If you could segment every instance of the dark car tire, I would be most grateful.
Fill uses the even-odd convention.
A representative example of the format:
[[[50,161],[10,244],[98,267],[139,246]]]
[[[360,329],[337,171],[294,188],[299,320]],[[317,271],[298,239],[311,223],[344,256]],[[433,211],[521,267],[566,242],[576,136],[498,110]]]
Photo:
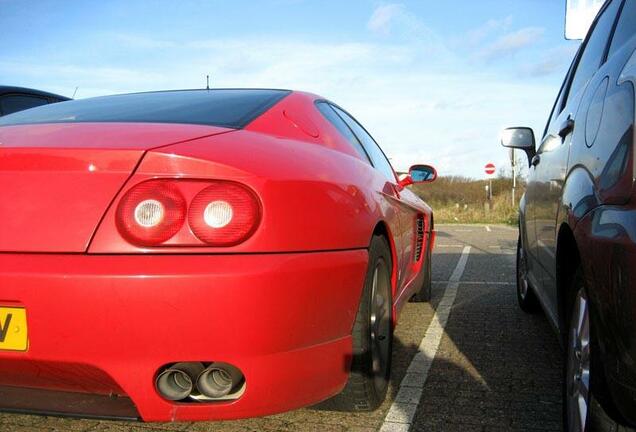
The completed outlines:
[[[379,407],[386,397],[390,375],[393,337],[392,312],[392,291],[391,284],[392,264],[390,247],[385,237],[374,235],[369,250],[369,263],[361,300],[352,332],[353,344],[353,355],[349,379],[342,392],[327,402],[330,408],[345,411],[371,411]]]
[[[588,292],[585,286],[581,267],[576,270],[568,296],[566,315],[566,335],[565,356],[563,364],[563,418],[565,431],[619,431],[619,424],[614,419],[623,422],[611,399],[607,385],[603,362],[601,358],[597,332],[590,306]],[[574,397],[587,394],[583,404],[587,410],[584,415],[585,421],[576,421],[576,416],[580,414],[580,398],[577,402]],[[583,379],[576,379],[579,375]]]
[[[425,258],[423,270],[424,279],[420,288],[413,296],[411,299],[411,302],[430,302],[432,295],[432,273],[431,252],[430,248],[427,248]]]
[[[516,270],[516,275],[517,279],[516,284],[517,299],[520,307],[524,312],[533,314],[538,312],[540,309],[540,305],[537,297],[529,282],[528,278],[527,255],[525,251],[521,239],[519,235],[517,247]]]

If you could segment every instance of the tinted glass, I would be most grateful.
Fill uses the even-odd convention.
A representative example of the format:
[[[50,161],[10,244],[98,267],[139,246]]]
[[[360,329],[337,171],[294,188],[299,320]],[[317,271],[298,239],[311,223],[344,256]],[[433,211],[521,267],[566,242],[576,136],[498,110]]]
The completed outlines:
[[[636,0],[626,0],[621,13],[612,41],[609,52],[609,56],[622,47],[636,34]]]
[[[337,107],[333,106],[334,109],[348,125],[361,142],[369,156],[375,168],[381,171],[391,183],[396,181],[395,174],[388,160],[380,148],[375,141],[358,122],[345,112]]]
[[[318,109],[327,120],[339,131],[341,135],[347,139],[347,140],[361,157],[365,160],[370,162],[369,158],[361,144],[348,126],[332,108],[327,102],[318,102],[316,105]]]
[[[591,33],[588,37],[584,51],[578,63],[574,77],[568,93],[568,99],[575,95],[588,83],[600,66],[604,56],[609,36],[614,24],[620,1],[614,0],[605,9],[600,17]]]
[[[46,98],[28,95],[8,95],[0,98],[0,112],[4,115],[11,114],[16,112],[43,105],[48,104],[48,100]]]
[[[138,122],[199,124],[235,128],[241,128],[286,96],[290,92],[278,90],[220,90],[208,90],[172,91],[118,95],[62,102],[15,114],[0,119],[0,125],[6,125],[40,123],[94,122]]]

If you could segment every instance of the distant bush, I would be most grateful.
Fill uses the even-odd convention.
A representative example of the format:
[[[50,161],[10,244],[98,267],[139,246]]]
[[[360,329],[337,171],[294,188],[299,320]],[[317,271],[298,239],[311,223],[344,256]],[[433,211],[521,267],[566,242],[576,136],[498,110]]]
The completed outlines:
[[[492,202],[488,203],[486,188],[488,180],[476,180],[460,177],[440,177],[433,183],[414,185],[411,189],[434,209],[436,223],[502,223],[516,225],[518,217],[518,203],[525,190],[525,185],[517,180],[516,197],[515,203],[513,206],[511,194],[512,178],[498,178],[492,180],[493,194]]]

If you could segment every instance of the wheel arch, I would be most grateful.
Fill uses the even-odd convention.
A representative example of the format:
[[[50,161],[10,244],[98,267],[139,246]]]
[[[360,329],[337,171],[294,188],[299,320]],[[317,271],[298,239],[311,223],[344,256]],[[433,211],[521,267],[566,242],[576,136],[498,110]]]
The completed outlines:
[[[396,245],[392,234],[389,225],[384,221],[382,220],[377,222],[376,226],[375,226],[371,237],[369,240],[370,243],[372,237],[376,235],[380,235],[384,237],[387,241],[389,245],[391,252],[391,275],[392,295],[395,300],[397,288],[397,262],[398,258],[397,254]]]
[[[567,326],[567,305],[569,293],[575,273],[581,262],[581,257],[577,241],[575,237],[574,232],[567,223],[562,223],[559,228],[557,237],[556,264],[558,311],[558,321],[561,340],[564,338]]]

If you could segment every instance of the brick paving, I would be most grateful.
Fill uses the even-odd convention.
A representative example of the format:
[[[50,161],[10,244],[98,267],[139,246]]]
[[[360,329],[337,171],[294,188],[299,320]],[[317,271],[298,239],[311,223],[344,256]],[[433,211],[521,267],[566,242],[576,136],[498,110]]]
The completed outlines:
[[[112,431],[220,431],[322,431],[369,432],[379,430],[394,399],[399,385],[427,329],[464,245],[471,245],[471,251],[445,331],[428,376],[411,431],[460,431],[561,430],[560,381],[560,352],[554,335],[543,315],[529,316],[517,309],[514,288],[514,248],[516,244],[516,231],[506,227],[492,227],[490,232],[479,226],[440,226],[434,257],[433,277],[435,281],[432,305],[409,303],[403,311],[395,340],[392,383],[387,401],[374,413],[344,413],[313,407],[263,418],[226,422],[155,424],[70,419],[10,414],[0,414],[0,431]]]

